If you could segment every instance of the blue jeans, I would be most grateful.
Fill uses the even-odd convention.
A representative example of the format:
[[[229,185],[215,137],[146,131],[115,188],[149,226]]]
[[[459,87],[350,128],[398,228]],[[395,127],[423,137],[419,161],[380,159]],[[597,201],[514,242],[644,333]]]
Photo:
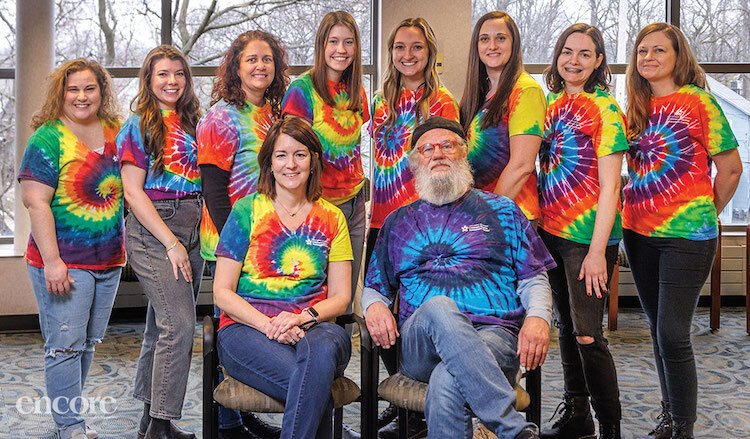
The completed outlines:
[[[663,401],[670,403],[672,417],[675,421],[693,423],[697,420],[697,372],[690,334],[693,316],[701,290],[710,272],[716,251],[717,239],[694,241],[678,238],[655,238],[647,237],[626,229],[623,236],[628,259],[641,304],[648,319]]]
[[[429,436],[437,438],[472,438],[470,409],[488,429],[492,429],[499,438],[514,438],[523,428],[534,425],[527,423],[522,415],[515,410],[515,394],[513,387],[519,366],[517,354],[517,335],[502,327],[494,325],[474,325],[458,308],[452,299],[441,296],[431,298],[417,309],[400,327],[401,341],[401,371],[411,378],[428,383],[426,414]]]
[[[95,344],[101,342],[107,327],[117,290],[122,269],[118,267],[104,270],[69,269],[69,274],[74,281],[68,294],[58,295],[47,292],[43,269],[29,265],[28,270],[39,310],[39,321],[44,342],[45,356],[44,361],[47,396],[54,402],[57,398],[58,404],[51,404],[53,418],[57,426],[60,438],[66,439],[72,436],[74,430],[85,429],[84,419],[81,415],[81,395],[94,354]],[[75,401],[73,407],[68,403]]]
[[[342,212],[346,219],[353,253],[351,287],[351,296],[353,300],[357,289],[363,254],[366,224],[365,201],[365,189],[363,188],[355,197],[337,206]],[[351,314],[352,308],[351,302],[347,311]]]
[[[161,419],[180,419],[189,374],[196,320],[195,300],[199,291],[204,262],[200,255],[199,230],[202,203],[201,199],[152,201],[162,219],[188,251],[194,281],[190,284],[180,275],[179,280],[175,280],[171,262],[167,259],[164,246],[131,214],[126,218],[127,248],[129,261],[149,302],[143,339],[135,383],[134,398],[150,404],[150,416]]]
[[[556,322],[559,332],[560,353],[566,394],[574,396],[590,396],[598,420],[607,423],[618,423],[622,417],[619,399],[619,389],[615,365],[602,330],[603,318],[606,295],[600,299],[594,294],[587,296],[585,282],[577,280],[581,266],[589,250],[589,245],[577,243],[540,230],[539,235],[557,264],[556,268],[548,271],[550,283],[552,288]],[[618,244],[606,246],[605,255],[607,267],[608,281],[611,280],[618,253]],[[593,338],[595,342],[588,344],[579,344],[576,336],[588,336]]]
[[[333,400],[331,390],[334,379],[343,375],[351,354],[351,343],[349,335],[344,329],[333,323],[323,322],[313,327],[295,346],[281,344],[267,338],[262,332],[242,324],[233,324],[220,330],[218,334],[218,351],[221,363],[232,377],[280,401],[285,401],[281,438],[314,438],[323,439],[332,437],[332,422]]]

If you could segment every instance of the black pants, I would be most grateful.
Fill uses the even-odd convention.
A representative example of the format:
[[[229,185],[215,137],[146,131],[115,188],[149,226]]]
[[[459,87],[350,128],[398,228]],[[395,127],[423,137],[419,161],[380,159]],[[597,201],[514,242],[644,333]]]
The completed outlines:
[[[675,421],[694,423],[696,419],[697,393],[697,373],[690,335],[691,324],[701,289],[708,277],[716,251],[717,239],[694,241],[678,238],[656,238],[646,237],[629,230],[624,230],[625,247],[640,301],[648,319],[663,401],[670,403],[672,416]]]
[[[590,396],[597,419],[601,422],[610,423],[618,423],[621,419],[621,405],[619,399],[619,389],[615,365],[602,330],[603,315],[606,297],[597,298],[595,294],[587,296],[585,282],[577,279],[584,259],[588,253],[589,246],[555,236],[539,229],[540,236],[556,262],[557,267],[547,272],[553,292],[553,302],[559,335],[560,351],[566,393],[575,396]],[[606,248],[605,256],[607,265],[608,285],[611,279],[617,256],[618,245],[611,245]],[[586,336],[594,338],[594,342],[589,344],[578,343],[576,336]]]

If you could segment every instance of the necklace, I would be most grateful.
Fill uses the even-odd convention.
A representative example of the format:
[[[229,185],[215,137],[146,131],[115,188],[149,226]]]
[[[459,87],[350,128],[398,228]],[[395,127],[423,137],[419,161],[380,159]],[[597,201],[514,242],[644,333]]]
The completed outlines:
[[[298,213],[305,207],[306,203],[304,202],[293,212],[291,211],[286,207],[279,201],[275,202],[291,217],[295,217],[297,213]]]

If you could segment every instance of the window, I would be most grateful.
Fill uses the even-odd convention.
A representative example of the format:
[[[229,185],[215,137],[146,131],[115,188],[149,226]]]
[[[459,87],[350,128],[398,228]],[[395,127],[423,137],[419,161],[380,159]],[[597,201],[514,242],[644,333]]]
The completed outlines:
[[[624,2],[617,0],[587,0],[573,4],[566,2],[543,0],[533,0],[521,2],[502,2],[490,0],[473,0],[473,20],[474,24],[485,13],[505,7],[505,11],[512,16],[521,33],[524,63],[549,63],[552,57],[555,43],[561,32],[570,25],[579,22],[589,23],[600,29],[604,36],[609,63],[627,63],[629,54],[638,31],[647,24],[665,19],[665,2],[661,0],[632,0]]]
[[[15,194],[14,190],[15,182],[15,110],[14,81],[10,79],[0,79],[0,239],[14,236],[14,222]]]

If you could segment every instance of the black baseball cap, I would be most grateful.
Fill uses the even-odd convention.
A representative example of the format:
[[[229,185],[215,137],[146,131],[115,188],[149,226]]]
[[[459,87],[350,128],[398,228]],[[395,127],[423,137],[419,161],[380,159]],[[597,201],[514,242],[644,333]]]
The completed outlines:
[[[433,129],[445,129],[453,132],[460,136],[465,142],[466,139],[464,131],[460,124],[456,121],[437,116],[428,119],[414,130],[411,140],[411,147],[413,148],[416,144],[419,138],[427,132]]]

